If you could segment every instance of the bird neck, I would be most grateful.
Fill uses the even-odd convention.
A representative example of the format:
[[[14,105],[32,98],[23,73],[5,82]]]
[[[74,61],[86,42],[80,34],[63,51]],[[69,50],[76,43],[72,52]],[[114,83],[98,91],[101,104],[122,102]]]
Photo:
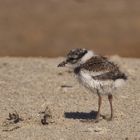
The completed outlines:
[[[81,63],[85,63],[86,61],[90,59],[94,56],[96,56],[96,54],[92,51],[90,49],[83,57],[82,56]]]

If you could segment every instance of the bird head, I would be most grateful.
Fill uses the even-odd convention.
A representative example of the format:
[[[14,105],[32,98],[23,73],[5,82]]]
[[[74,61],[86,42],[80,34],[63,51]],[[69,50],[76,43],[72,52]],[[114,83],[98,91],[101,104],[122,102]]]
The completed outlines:
[[[88,52],[88,50],[84,49],[76,48],[78,49],[74,49],[70,50],[70,51],[67,55],[64,61],[59,64],[58,67],[63,67],[67,65],[75,66],[79,64],[80,64],[80,63],[82,59]]]

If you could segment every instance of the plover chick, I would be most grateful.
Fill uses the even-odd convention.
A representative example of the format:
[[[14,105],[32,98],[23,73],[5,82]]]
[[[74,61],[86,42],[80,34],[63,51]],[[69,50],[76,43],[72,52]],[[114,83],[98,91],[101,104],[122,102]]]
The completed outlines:
[[[111,113],[111,114],[110,118],[107,120],[112,120],[113,116],[113,106],[112,108],[113,91],[122,86],[124,86],[123,85],[127,79],[127,76],[119,70],[119,68],[117,65],[110,61],[105,57],[95,54],[93,51],[84,49],[72,49],[67,55],[65,61],[61,62],[58,66],[59,67],[70,66],[68,67],[72,68],[78,80],[81,84],[92,92],[97,94],[99,98],[98,99],[98,111],[96,117],[95,122],[98,122],[99,120],[101,107],[102,101],[102,96],[107,94],[110,105]]]

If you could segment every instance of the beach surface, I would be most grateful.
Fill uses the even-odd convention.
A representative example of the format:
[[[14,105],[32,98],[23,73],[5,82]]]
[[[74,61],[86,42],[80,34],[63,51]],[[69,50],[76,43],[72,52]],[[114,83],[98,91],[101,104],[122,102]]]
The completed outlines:
[[[140,140],[140,59],[122,58],[118,56],[112,56],[111,60],[118,64],[122,70],[128,75],[128,80],[124,88],[115,91],[114,96],[113,103],[115,115],[113,121],[106,121],[103,116],[110,114],[109,104],[106,96],[103,97],[103,103],[101,113],[100,123],[86,122],[87,119],[93,119],[95,118],[98,105],[97,101],[98,101],[97,95],[89,92],[77,82],[72,72],[65,68],[58,68],[57,65],[64,59],[60,57],[52,59],[44,58],[21,58],[1,57],[0,60],[0,131],[0,140],[71,140],[79,140],[108,139],[112,140],[123,139]]]

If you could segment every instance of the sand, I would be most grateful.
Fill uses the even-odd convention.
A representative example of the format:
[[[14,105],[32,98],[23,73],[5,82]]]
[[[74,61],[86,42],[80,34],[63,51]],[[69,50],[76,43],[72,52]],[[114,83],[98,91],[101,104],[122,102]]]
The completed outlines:
[[[115,116],[113,121],[107,121],[101,117],[100,123],[84,122],[84,124],[81,120],[91,119],[94,118],[97,110],[97,95],[89,92],[79,85],[74,76],[68,69],[57,68],[57,65],[63,58],[50,59],[46,58],[14,58],[6,57],[0,58],[0,112],[1,110],[0,119],[0,139],[5,140],[77,140],[110,139],[112,140],[117,139],[140,139],[140,83],[139,85],[140,77],[140,59],[123,58],[116,56],[112,56],[111,59],[120,66],[123,71],[127,73],[128,77],[128,81],[124,88],[116,91],[114,97],[113,104],[115,112]],[[103,100],[102,111],[102,115],[109,115],[110,113],[109,104],[106,96]],[[49,110],[50,116],[47,120],[49,124],[44,125],[40,122],[44,115],[42,111],[44,111],[47,106]],[[16,111],[19,115],[19,120],[15,122],[15,118],[11,118],[11,120],[8,120],[9,116],[9,113],[13,113]]]

